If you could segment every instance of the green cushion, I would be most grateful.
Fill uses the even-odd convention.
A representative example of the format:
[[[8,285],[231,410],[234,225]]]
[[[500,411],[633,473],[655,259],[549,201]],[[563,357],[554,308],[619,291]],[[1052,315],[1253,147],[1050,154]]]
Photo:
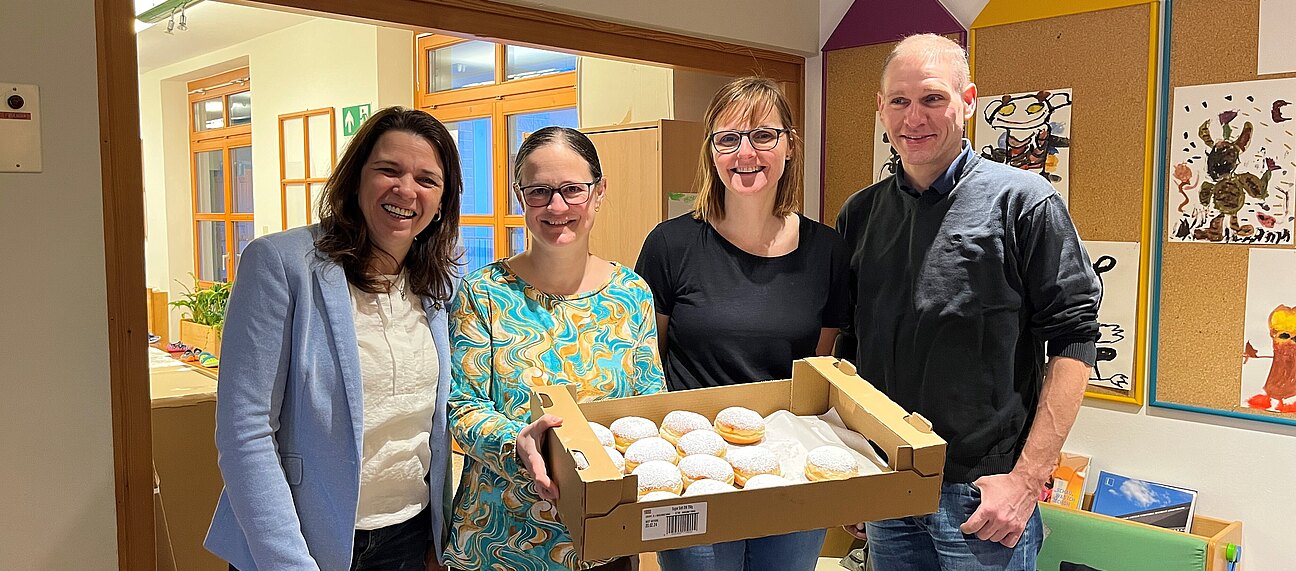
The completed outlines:
[[[1200,537],[1184,533],[1125,522],[1045,504],[1040,504],[1043,521],[1048,532],[1037,561],[1037,570],[1044,571],[1086,570],[1086,567],[1062,566],[1065,561],[1101,571],[1205,571],[1207,542]]]

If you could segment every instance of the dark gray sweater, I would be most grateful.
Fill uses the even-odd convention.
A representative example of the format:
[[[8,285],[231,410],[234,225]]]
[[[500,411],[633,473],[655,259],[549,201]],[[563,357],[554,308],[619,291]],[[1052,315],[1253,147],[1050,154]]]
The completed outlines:
[[[931,420],[937,433],[949,442],[944,478],[952,482],[970,482],[981,476],[1010,472],[1021,452],[1039,399],[1046,355],[1071,357],[1094,364],[1100,287],[1062,199],[1041,176],[966,154],[952,176],[953,187],[919,197],[901,188],[896,174],[849,197],[838,217],[837,228],[852,251],[850,279],[854,321],[839,351],[858,365],[859,373],[907,410],[916,411]]]

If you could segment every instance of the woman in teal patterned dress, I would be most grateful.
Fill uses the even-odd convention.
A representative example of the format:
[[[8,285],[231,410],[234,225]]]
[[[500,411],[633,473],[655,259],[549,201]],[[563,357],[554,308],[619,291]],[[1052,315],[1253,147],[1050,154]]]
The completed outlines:
[[[536,451],[545,431],[559,420],[548,416],[528,425],[530,388],[541,385],[575,384],[580,402],[663,391],[652,296],[645,282],[629,268],[590,254],[588,237],[606,190],[594,145],[583,134],[570,128],[548,127],[529,136],[519,149],[515,169],[515,194],[525,206],[525,220],[531,239],[527,251],[467,274],[455,298],[450,317],[454,377],[449,401],[451,433],[467,454],[455,502],[447,557],[452,567],[468,570],[532,571],[547,570],[630,570],[635,563],[630,557],[609,561],[581,561],[577,556],[565,526],[559,522],[555,504],[557,490],[549,480]]]

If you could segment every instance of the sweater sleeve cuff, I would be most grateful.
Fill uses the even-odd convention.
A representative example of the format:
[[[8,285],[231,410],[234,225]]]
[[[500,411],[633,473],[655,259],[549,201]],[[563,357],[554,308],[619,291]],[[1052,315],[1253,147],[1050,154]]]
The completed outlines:
[[[1091,367],[1095,366],[1096,358],[1096,345],[1094,341],[1073,341],[1055,340],[1049,342],[1047,352],[1050,357],[1067,357],[1079,360]]]

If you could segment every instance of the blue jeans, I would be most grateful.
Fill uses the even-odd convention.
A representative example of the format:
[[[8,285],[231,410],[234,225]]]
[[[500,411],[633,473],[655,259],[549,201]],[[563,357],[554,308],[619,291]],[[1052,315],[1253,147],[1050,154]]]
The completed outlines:
[[[814,569],[827,531],[821,529],[761,538],[743,540],[664,551],[657,553],[659,565],[663,571],[810,571]]]
[[[425,508],[422,512],[404,522],[373,530],[355,530],[351,571],[424,571],[426,567],[426,557],[431,545],[431,517],[429,509]],[[230,571],[238,571],[234,566],[230,564]]]
[[[1040,513],[1037,507],[1015,548],[1010,549],[997,542],[980,540],[974,535],[964,535],[959,528],[980,505],[980,491],[970,484],[943,483],[938,513],[867,523],[867,531],[871,563],[875,571],[928,571],[932,570],[955,571],[1035,571],[1037,555],[1042,544],[1043,528]]]

